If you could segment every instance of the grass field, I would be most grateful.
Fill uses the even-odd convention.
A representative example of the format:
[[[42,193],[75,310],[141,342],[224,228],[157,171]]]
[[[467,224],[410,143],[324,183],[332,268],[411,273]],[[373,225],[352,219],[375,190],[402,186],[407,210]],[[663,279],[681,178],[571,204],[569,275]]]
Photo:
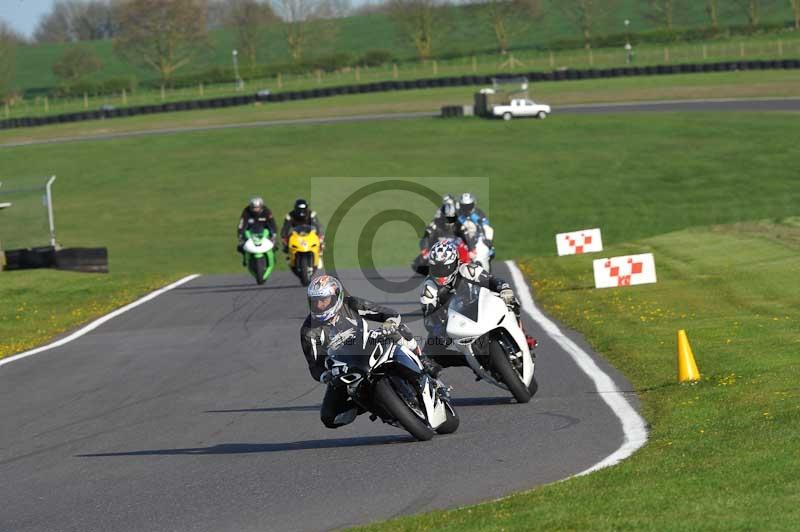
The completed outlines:
[[[359,55],[369,50],[391,50],[399,59],[411,59],[415,55],[409,40],[400,34],[389,16],[381,13],[343,18],[334,41],[311,50],[310,55],[322,55],[334,52]],[[495,43],[491,28],[477,16],[472,8],[453,9],[450,23],[438,25],[440,29],[435,44],[435,53],[464,56],[495,49]],[[61,43],[20,47],[17,63],[17,87],[22,89],[54,87],[58,84],[52,72],[52,66],[64,52],[67,46]],[[526,47],[545,44],[556,39],[579,39],[581,34],[558,7],[558,0],[545,0],[543,9],[545,16],[528,31],[512,39],[511,46]],[[601,11],[595,22],[595,34],[619,34],[625,31],[623,20],[630,19],[632,32],[654,29],[660,25],[658,21],[649,19],[644,15],[648,10],[646,0],[621,0]],[[104,79],[124,76],[134,73],[141,81],[154,78],[150,70],[132,69],[120,61],[114,53],[111,41],[96,41],[89,44],[103,60],[104,68],[97,78]],[[195,70],[217,65],[225,67],[231,66],[231,51],[235,46],[235,39],[229,31],[216,31],[212,33],[213,51],[196,63]],[[290,63],[288,50],[278,28],[265,31],[259,59],[264,63]],[[708,25],[703,2],[688,2],[675,11],[675,23],[676,27],[704,27]],[[761,0],[761,20],[765,22],[786,21],[792,18],[787,0]],[[742,11],[732,3],[722,2],[720,8],[720,24],[724,26],[747,23]]]
[[[121,119],[91,121],[53,126],[0,131],[0,143],[129,132],[134,131],[244,123],[259,121],[301,118],[318,118],[367,114],[423,111],[434,112],[444,105],[472,103],[474,92],[480,87],[462,87],[458,88],[428,89],[344,96],[320,99],[198,111],[141,116]],[[534,98],[555,106],[585,103],[639,101],[667,99],[771,97],[800,97],[800,71],[771,70],[702,74],[673,75],[560,82],[537,82],[531,86],[531,94]]]
[[[548,486],[496,502],[449,512],[437,512],[366,528],[366,530],[794,530],[800,519],[800,481],[796,474],[797,453],[796,436],[800,423],[797,352],[800,347],[800,218],[779,223],[754,223],[679,231],[639,241],[612,245],[602,256],[649,251],[655,254],[659,284],[620,289],[593,290],[591,256],[526,259],[522,267],[533,280],[534,293],[545,309],[579,331],[633,382],[650,426],[650,440],[644,448],[618,466],[588,476]],[[676,383],[676,332],[686,328],[703,378],[695,386]]]

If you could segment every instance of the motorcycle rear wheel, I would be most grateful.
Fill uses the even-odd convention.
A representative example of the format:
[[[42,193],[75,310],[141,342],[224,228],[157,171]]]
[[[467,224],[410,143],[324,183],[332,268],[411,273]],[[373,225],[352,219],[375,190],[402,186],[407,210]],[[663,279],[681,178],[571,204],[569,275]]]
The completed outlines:
[[[394,389],[387,378],[383,378],[376,383],[375,388],[375,394],[377,402],[387,411],[385,412],[398,421],[400,425],[419,441],[427,441],[433,438],[435,431],[423,422],[410,408]]]
[[[446,417],[446,421],[439,426],[435,429],[438,434],[449,434],[454,432],[459,428],[460,420],[457,413],[453,410],[449,404],[445,404]]]
[[[530,401],[532,393],[524,383],[519,373],[515,370],[502,346],[496,341],[492,341],[489,346],[491,363],[493,367],[501,377],[511,393],[518,403],[526,403]]]

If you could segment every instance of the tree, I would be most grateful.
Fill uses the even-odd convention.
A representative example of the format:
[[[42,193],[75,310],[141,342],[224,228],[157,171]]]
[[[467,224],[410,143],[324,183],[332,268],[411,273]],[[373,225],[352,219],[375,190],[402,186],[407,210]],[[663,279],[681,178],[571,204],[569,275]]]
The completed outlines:
[[[102,68],[102,62],[97,54],[93,50],[77,45],[69,48],[53,66],[53,73],[66,84],[74,83],[95,72]]]
[[[16,46],[21,39],[4,21],[0,20],[0,99],[3,99],[10,90],[15,74],[15,68]]]
[[[441,30],[447,6],[443,0],[390,0],[389,7],[393,17],[404,35],[413,43],[419,59],[424,60],[429,59],[432,55],[435,44]]]
[[[760,0],[736,0],[736,2],[747,17],[748,25],[752,28],[756,28],[760,21]]]
[[[648,18],[655,21],[658,24],[662,24],[668,30],[672,30],[673,26],[673,20],[675,4],[675,0],[649,0],[649,7]]]
[[[164,83],[168,83],[176,71],[190,63],[200,52],[210,46],[208,39],[206,5],[203,0],[128,0],[119,7],[119,33],[114,43],[115,51],[124,59],[132,63],[151,68],[157,72]]]
[[[272,0],[271,4],[275,13],[282,19],[286,43],[292,58],[296,62],[300,62],[308,53],[310,48],[333,39],[336,32],[335,17],[340,16],[339,4],[329,0]]]
[[[706,0],[706,13],[708,14],[710,23],[712,29],[717,30],[719,27],[718,19],[719,13],[719,0]]]
[[[596,17],[599,12],[597,0],[559,0],[559,5],[564,13],[570,21],[580,29],[584,40],[584,46],[587,50],[591,48],[591,37]],[[609,9],[609,6],[604,5],[602,9]]]
[[[257,65],[257,53],[260,42],[263,36],[262,32],[265,25],[278,19],[269,4],[263,4],[255,0],[234,0],[230,4],[227,23],[235,32],[237,49],[248,62],[251,69]]]
[[[796,30],[800,30],[800,0],[789,0],[792,8],[794,22],[794,26]]]
[[[119,0],[57,0],[50,11],[41,17],[34,34],[35,40],[39,42],[66,42],[92,40],[112,38],[116,32],[114,12]]]
[[[487,18],[494,34],[500,53],[506,53],[511,43],[511,39],[529,29],[532,23],[542,15],[541,0],[485,0],[484,5]]]

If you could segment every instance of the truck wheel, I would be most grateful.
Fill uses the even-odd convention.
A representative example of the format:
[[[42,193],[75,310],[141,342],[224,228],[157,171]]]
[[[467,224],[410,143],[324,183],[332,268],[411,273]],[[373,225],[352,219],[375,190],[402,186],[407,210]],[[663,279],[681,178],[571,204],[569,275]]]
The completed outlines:
[[[505,112],[502,117],[504,121],[510,121],[512,118],[512,114],[509,112]]]
[[[537,116],[538,118],[543,120],[547,118],[547,113],[543,111],[540,111]]]

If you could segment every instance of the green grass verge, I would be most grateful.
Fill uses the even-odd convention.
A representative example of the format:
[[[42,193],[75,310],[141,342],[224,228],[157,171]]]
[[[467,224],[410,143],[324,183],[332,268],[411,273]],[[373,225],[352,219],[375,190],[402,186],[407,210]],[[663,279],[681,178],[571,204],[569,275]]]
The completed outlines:
[[[329,98],[221,109],[139,116],[121,119],[92,121],[61,125],[0,131],[0,143],[170,128],[245,123],[258,121],[300,118],[318,118],[366,114],[423,111],[434,112],[444,105],[473,103],[473,95],[479,87],[460,87],[403,91],[343,96]],[[560,82],[541,82],[532,85],[531,96],[554,106],[601,102],[648,101],[666,99],[775,97],[800,97],[800,71],[759,71],[638,77]]]
[[[370,527],[364,530],[717,530],[794,530],[800,520],[800,480],[797,475],[797,434],[800,429],[800,366],[796,363],[800,341],[800,260],[800,225],[795,218],[793,225],[749,224],[680,231],[632,243],[612,245],[602,255],[654,252],[659,280],[657,285],[598,290],[593,288],[591,256],[560,258],[532,258],[521,262],[541,305],[568,325],[584,332],[588,340],[633,382],[651,427],[649,443],[631,458],[616,467],[479,506],[401,519]],[[676,383],[676,332],[686,328],[703,378],[695,385]]]
[[[498,231],[502,257],[551,253],[556,232],[601,224],[608,243],[637,239],[687,227],[796,214],[800,191],[795,185],[795,117],[791,114],[752,115],[662,114],[656,122],[649,116],[568,116],[549,121],[490,122],[474,120],[431,120],[219,131],[63,145],[41,145],[2,151],[3,176],[56,174],[60,177],[54,190],[59,241],[68,246],[108,245],[112,273],[102,281],[59,272],[3,272],[0,276],[0,300],[7,301],[15,290],[15,304],[0,306],[0,344],[6,355],[52,334],[38,319],[17,319],[19,304],[30,301],[59,313],[67,298],[77,307],[99,302],[95,315],[125,299],[118,294],[128,288],[131,297],[158,283],[191,272],[241,272],[233,246],[234,225],[243,203],[250,194],[261,193],[280,216],[289,209],[296,197],[310,196],[310,176],[490,176],[491,196],[482,198]],[[406,264],[416,250],[413,233],[405,232],[380,254],[381,263]],[[71,284],[81,278],[80,289],[60,299],[52,287]],[[93,316],[86,314],[62,320],[60,329],[76,325]],[[91,290],[92,282],[105,284],[111,291]],[[331,212],[320,212],[326,222]]]

